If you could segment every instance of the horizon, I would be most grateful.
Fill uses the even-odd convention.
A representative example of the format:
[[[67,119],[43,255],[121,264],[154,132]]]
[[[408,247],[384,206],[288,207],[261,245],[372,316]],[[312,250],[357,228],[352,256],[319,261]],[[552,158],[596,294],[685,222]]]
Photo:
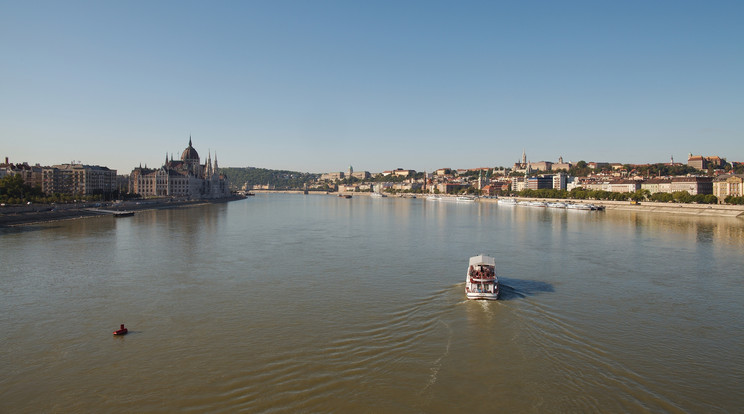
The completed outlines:
[[[283,1],[267,3],[136,2],[109,4],[80,1],[61,3],[50,2],[0,4],[0,50],[6,63],[0,67],[2,96],[0,103],[0,157],[14,163],[53,165],[78,160],[84,164],[105,166],[125,175],[138,165],[161,166],[164,153],[179,158],[191,135],[202,160],[216,151],[220,165],[318,173],[348,170],[379,172],[399,168],[426,171],[448,168],[512,167],[525,149],[529,161],[618,162],[625,164],[686,163],[687,155],[720,156],[730,162],[744,160],[744,82],[743,26],[744,2],[724,1],[702,4],[662,1],[651,3],[541,2],[525,4],[474,1],[465,3],[429,2],[354,4],[337,1],[314,3]]]

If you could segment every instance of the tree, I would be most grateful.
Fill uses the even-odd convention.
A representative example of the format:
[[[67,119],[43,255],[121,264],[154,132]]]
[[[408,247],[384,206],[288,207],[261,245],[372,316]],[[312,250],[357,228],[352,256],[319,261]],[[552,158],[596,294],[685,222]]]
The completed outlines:
[[[689,203],[693,201],[693,197],[686,191],[678,191],[672,193],[673,200],[678,203]]]

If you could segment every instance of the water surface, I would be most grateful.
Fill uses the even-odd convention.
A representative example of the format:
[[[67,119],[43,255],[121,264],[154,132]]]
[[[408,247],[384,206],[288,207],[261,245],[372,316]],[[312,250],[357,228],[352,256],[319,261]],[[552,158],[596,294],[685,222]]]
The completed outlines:
[[[740,383],[743,376],[744,219],[676,217],[650,213],[566,211],[482,203],[463,204],[387,198],[280,195],[258,195],[242,201],[180,209],[140,212],[129,218],[103,217],[0,230],[0,346],[0,412],[173,412],[547,412],[738,412],[744,404]],[[493,255],[504,288],[499,302],[465,301],[464,278],[469,256],[482,253]],[[122,322],[131,332],[122,338],[110,334]]]

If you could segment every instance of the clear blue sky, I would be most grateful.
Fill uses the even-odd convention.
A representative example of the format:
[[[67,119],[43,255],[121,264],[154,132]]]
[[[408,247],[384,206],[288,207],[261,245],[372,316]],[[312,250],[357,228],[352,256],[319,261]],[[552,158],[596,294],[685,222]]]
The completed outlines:
[[[530,161],[578,160],[639,163],[685,161],[688,153],[723,156],[730,161],[744,161],[744,1],[426,1],[42,1],[0,1],[0,155],[16,162],[54,164],[78,160],[128,173],[136,165],[161,166],[167,152],[179,157],[191,137],[202,158],[215,150],[221,166],[247,166],[317,172],[346,170],[350,164],[357,170],[463,168],[512,165],[525,149]]]

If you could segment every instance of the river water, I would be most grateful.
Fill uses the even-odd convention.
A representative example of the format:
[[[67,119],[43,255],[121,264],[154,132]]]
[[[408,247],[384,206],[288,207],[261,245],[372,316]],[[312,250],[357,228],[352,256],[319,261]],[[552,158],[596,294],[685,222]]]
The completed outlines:
[[[397,413],[506,412],[741,412],[744,371],[744,220],[732,218],[688,218],[636,212],[585,212],[480,203],[433,202],[422,199],[280,195],[258,195],[241,201],[179,209],[140,212],[128,218],[103,217],[0,230],[0,412],[374,412]],[[469,257],[481,253],[496,257],[503,299],[496,302],[465,301],[464,280]],[[124,322],[131,332],[122,338],[110,333]]]

